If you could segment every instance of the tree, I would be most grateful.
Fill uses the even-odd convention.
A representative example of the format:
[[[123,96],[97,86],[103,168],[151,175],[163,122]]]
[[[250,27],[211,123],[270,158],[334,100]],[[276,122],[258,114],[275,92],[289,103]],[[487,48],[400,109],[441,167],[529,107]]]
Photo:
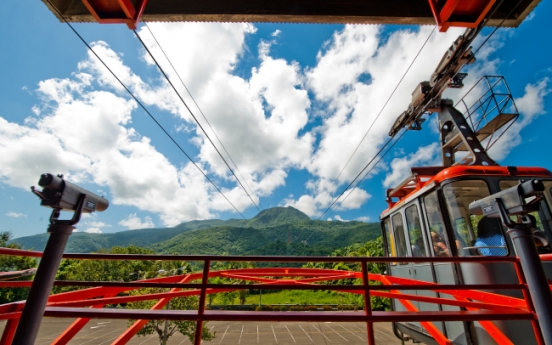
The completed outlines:
[[[62,260],[57,276],[57,280],[104,281],[118,281],[125,282],[153,278],[166,274],[177,275],[193,272],[192,266],[186,261],[136,260]],[[168,321],[167,326],[167,339],[178,331],[193,341],[195,331],[195,321]],[[182,297],[171,299],[170,308],[174,310],[193,310],[198,308],[198,297]],[[162,344],[165,327],[165,320],[151,320],[138,332],[139,336],[157,333]],[[98,253],[121,254],[153,254],[153,251],[136,246],[131,245],[126,247],[115,246],[109,250],[101,249]],[[167,289],[147,288],[127,291],[119,294],[119,296],[128,295],[133,296],[151,293],[159,293]],[[155,300],[128,303],[126,307],[132,309],[150,309],[156,302]],[[209,340],[215,337],[205,327],[202,332],[202,340]],[[62,292],[78,289],[74,287],[59,287],[54,292]]]
[[[383,256],[384,254],[382,237],[381,236],[375,240],[366,242],[365,244],[355,244],[347,247],[341,250],[335,250],[330,256],[371,257]],[[342,270],[353,271],[361,271],[360,263],[336,262],[313,263],[309,262],[303,267],[312,268],[318,268]],[[371,296],[370,301],[373,310],[384,310],[390,307],[390,299],[377,296]],[[362,296],[349,293],[337,293],[349,303],[364,307],[364,301]],[[377,263],[368,263],[367,267],[369,272],[379,274],[383,273],[385,269],[385,264]],[[348,285],[361,284],[360,279],[343,279],[339,281],[329,281],[325,284],[341,284]],[[380,285],[380,283],[370,281],[370,285]]]
[[[162,345],[164,340],[169,338],[178,332],[187,337],[193,343],[195,335],[196,321],[176,320],[151,320],[136,334],[139,336],[144,336],[156,333],[159,338],[159,343]],[[199,298],[196,296],[178,297],[170,300],[170,310],[197,310],[199,303]],[[158,301],[154,300],[143,301],[128,303],[126,308],[135,309],[149,309]],[[158,293],[163,292],[163,289],[151,288],[145,288],[138,290],[132,291],[130,295],[140,295],[152,293]],[[202,328],[202,335],[201,339],[209,341],[215,338],[216,332],[211,333],[206,326],[207,322],[205,322]],[[135,322],[137,320],[129,320],[129,326]],[[166,328],[166,339],[165,337],[165,327]]]
[[[245,304],[246,299],[249,294],[249,289],[241,289],[236,291],[225,292],[214,294],[209,294],[209,304],[213,304],[212,303],[216,295],[223,305],[234,304],[234,300],[238,297],[241,305]],[[228,270],[235,269],[254,268],[256,267],[255,263],[251,262],[218,262],[213,266],[213,270]],[[215,278],[211,278],[210,282],[216,284],[251,284],[251,282],[244,280],[231,279],[222,277],[217,277]]]
[[[130,281],[157,277],[161,272],[172,272],[179,274],[192,271],[190,264],[182,261],[164,261],[142,260],[78,260],[68,259],[61,262],[56,278],[58,280],[102,281],[117,281],[126,282]],[[154,252],[150,250],[136,246],[131,245],[126,247],[115,246],[109,250],[102,249],[98,251],[99,253],[118,254],[153,254]],[[75,287],[58,287],[53,289],[55,293],[70,291],[78,288]]]
[[[37,261],[35,258],[16,256],[1,255],[0,258],[0,272],[17,271],[37,267]],[[0,304],[2,304],[26,299],[30,288],[4,288],[0,290]],[[0,247],[16,249],[22,249],[21,245],[17,243],[8,243],[12,236],[11,232],[5,231],[0,233]],[[17,279],[20,280],[31,280],[30,276]]]

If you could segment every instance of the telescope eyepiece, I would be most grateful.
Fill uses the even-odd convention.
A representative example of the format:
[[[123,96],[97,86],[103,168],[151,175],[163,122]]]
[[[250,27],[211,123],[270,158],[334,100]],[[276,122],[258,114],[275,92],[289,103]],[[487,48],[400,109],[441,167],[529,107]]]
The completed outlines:
[[[47,173],[46,174],[42,174],[39,180],[38,184],[42,187],[51,191],[58,192],[62,192],[65,186],[64,180],[62,179],[63,175],[59,175],[57,176]]]

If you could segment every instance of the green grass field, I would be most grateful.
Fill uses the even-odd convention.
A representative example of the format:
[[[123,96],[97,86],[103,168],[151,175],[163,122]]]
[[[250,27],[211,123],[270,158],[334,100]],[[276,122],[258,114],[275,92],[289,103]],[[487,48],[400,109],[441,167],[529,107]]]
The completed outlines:
[[[305,304],[309,305],[318,304],[354,304],[353,298],[357,297],[352,295],[348,298],[348,294],[325,291],[295,290],[284,290],[286,291],[272,292],[264,291],[261,295],[257,293],[248,295],[244,304],[260,304],[261,301],[263,305],[284,304]],[[213,300],[213,304],[224,304],[223,299],[218,296]],[[235,298],[234,304],[239,304],[239,299]]]

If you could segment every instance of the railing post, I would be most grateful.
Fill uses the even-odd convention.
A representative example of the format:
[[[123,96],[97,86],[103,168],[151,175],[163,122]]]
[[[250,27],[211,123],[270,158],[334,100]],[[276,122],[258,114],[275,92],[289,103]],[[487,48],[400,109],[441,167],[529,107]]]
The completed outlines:
[[[520,260],[513,263],[515,268],[519,283],[526,286],[522,289],[522,293],[527,304],[529,310],[534,314],[536,314],[536,311],[533,302],[529,293],[526,280],[522,270]],[[543,345],[545,344],[539,324],[537,320],[533,319],[531,322],[538,345]]]
[[[34,344],[40,327],[43,316],[53,285],[68,239],[75,227],[63,224],[51,224],[47,230],[50,234],[39,265],[20,318],[21,321],[18,325],[12,343],[14,345],[25,345]]]
[[[210,264],[211,260],[205,260],[204,265],[202,279],[202,284],[200,294],[198,309],[198,318],[196,322],[196,329],[195,336],[194,345],[200,345],[201,343],[203,323],[203,317],[205,308],[206,294],[206,286],[208,283]]]
[[[368,264],[365,260],[361,261],[363,284],[364,296],[365,314],[371,319],[367,323],[367,336],[369,345],[375,345],[375,340],[374,336],[373,323],[371,320],[372,312],[371,306],[370,291],[368,273],[367,264]]]

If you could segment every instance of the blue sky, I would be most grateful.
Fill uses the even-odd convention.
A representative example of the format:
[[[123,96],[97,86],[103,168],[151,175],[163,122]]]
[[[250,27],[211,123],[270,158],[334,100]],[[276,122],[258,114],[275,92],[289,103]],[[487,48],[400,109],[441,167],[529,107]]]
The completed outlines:
[[[431,32],[432,27],[271,24],[227,24],[176,23],[148,24],[240,171],[243,183],[261,209],[277,206],[294,206],[317,220],[335,197],[380,149],[395,118],[408,106],[410,93],[419,82],[427,80],[446,49],[464,29],[452,29],[445,33],[434,32],[414,65],[342,174],[339,174],[414,57]],[[7,3],[0,7],[3,76],[0,82],[0,231],[9,230],[17,237],[45,232],[50,210],[40,207],[38,198],[29,191],[43,172],[64,173],[67,179],[111,200],[109,210],[83,218],[77,230],[104,233],[147,227],[167,227],[198,218],[241,218],[108,73],[66,25],[59,22],[41,2],[26,0]],[[478,61],[465,70],[469,73],[464,90],[447,94],[457,100],[482,74],[505,75],[520,111],[520,119],[490,152],[501,165],[526,165],[552,168],[552,157],[544,153],[552,121],[547,115],[552,85],[551,47],[543,43],[552,4],[545,1],[517,29],[500,29],[478,53]],[[259,213],[151,61],[132,32],[123,25],[76,24],[75,28],[214,182],[247,219]],[[438,136],[432,124],[432,116],[422,132],[408,132],[351,196],[334,213],[323,215],[323,219],[378,221],[379,213],[385,208],[384,191],[407,176],[409,166],[439,164]],[[145,27],[139,27],[139,33],[180,91],[185,91]],[[222,153],[222,149],[189,96],[183,92],[183,97]],[[478,47],[491,30],[487,27],[473,45]]]

